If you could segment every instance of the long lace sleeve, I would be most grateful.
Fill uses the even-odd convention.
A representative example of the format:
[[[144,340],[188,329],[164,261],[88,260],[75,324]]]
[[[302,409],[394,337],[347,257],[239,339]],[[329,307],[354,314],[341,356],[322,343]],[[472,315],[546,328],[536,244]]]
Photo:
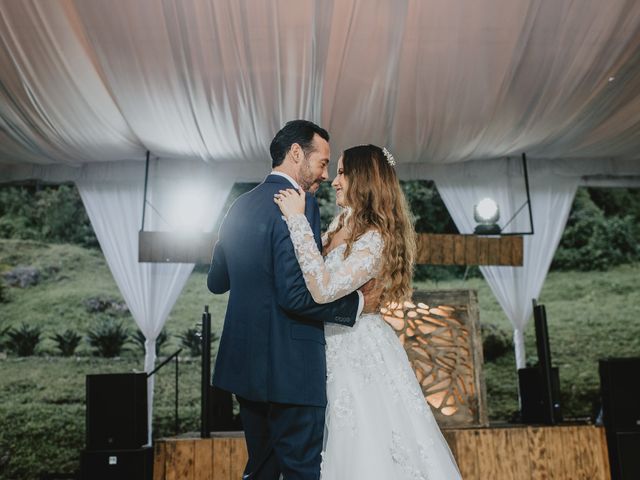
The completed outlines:
[[[383,241],[381,235],[375,231],[368,231],[353,244],[350,255],[342,261],[338,269],[330,271],[326,268],[323,258],[316,245],[311,228],[306,218],[303,214],[290,215],[286,220],[297,259],[300,265],[306,285],[314,300],[318,303],[328,303],[340,298],[356,290],[370,279],[375,277],[379,271]]]

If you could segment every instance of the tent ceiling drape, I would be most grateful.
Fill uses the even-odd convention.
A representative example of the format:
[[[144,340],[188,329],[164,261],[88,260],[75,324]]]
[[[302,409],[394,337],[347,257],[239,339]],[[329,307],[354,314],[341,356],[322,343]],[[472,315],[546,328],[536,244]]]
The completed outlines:
[[[163,158],[239,164],[265,160],[256,178],[268,169],[267,145],[274,132],[288,119],[303,117],[318,121],[332,131],[334,150],[365,141],[388,145],[401,165],[447,163],[528,153],[529,158],[590,158],[639,159],[640,143],[640,5],[636,0],[543,1],[539,0],[279,0],[132,0],[67,0],[0,1],[0,167],[18,164],[81,164],[89,162],[143,159],[146,149]]]

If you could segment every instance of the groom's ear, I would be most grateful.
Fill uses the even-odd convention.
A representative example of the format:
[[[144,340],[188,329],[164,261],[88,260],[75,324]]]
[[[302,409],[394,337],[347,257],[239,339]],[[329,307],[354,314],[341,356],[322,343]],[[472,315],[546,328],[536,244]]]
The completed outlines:
[[[301,147],[298,143],[293,143],[290,148],[289,153],[296,164],[300,162],[304,157],[304,153]]]

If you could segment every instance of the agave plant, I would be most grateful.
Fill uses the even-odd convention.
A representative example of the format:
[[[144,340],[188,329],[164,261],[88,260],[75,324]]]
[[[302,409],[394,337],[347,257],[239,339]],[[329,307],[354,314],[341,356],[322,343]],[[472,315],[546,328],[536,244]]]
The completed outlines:
[[[189,351],[190,355],[194,357],[201,356],[202,354],[202,335],[199,329],[195,328],[189,328],[179,335],[178,336],[181,340],[181,346]],[[211,342],[214,342],[218,340],[218,335],[212,332],[211,337]]]
[[[87,333],[87,338],[89,345],[95,349],[95,353],[100,356],[109,358],[119,356],[123,350],[125,345],[129,338],[129,330],[121,322],[117,322],[110,318],[103,320]]]
[[[13,328],[8,330],[6,334],[9,338],[9,339],[6,343],[7,348],[21,357],[33,355],[38,344],[42,333],[41,328],[37,326],[30,326],[24,323],[18,328]]]
[[[54,334],[51,338],[56,344],[56,346],[61,353],[62,356],[69,356],[73,355],[80,342],[82,338],[79,334],[72,330],[68,329],[61,333]]]
[[[201,356],[202,352],[201,343],[202,343],[200,330],[196,328],[188,328],[179,335],[178,336],[181,341],[181,346],[189,351],[190,355],[194,357]]]
[[[11,326],[8,326],[1,329],[0,330],[0,351],[4,351],[6,349],[7,345],[7,341],[5,337],[11,329]]]
[[[0,277],[0,303],[7,303],[9,300],[8,288],[6,284],[4,279]]]

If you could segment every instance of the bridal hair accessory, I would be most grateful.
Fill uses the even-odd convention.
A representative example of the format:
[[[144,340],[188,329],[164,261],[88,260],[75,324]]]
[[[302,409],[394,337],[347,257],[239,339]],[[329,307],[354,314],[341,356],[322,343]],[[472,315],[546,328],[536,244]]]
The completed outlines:
[[[392,154],[388,151],[386,147],[383,147],[382,150],[385,157],[389,165],[393,167],[396,165],[396,162]]]

